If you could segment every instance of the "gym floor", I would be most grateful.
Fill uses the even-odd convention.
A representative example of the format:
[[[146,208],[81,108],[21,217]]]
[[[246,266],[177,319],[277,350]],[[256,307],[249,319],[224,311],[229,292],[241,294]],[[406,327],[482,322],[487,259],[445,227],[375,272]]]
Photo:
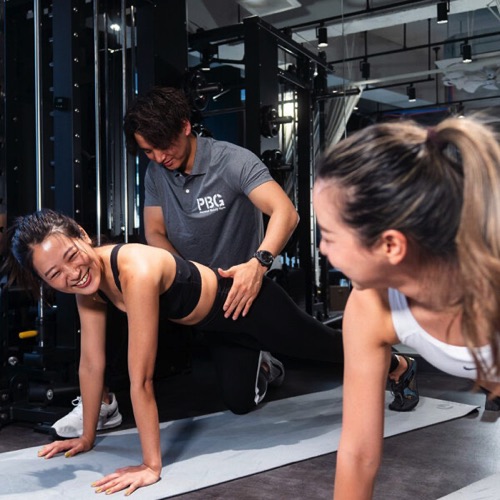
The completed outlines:
[[[419,364],[418,381],[421,395],[481,406],[478,410],[466,417],[392,437],[386,439],[383,463],[376,484],[374,500],[399,500],[406,497],[415,500],[434,500],[500,471],[500,412],[484,411],[485,395],[471,392],[472,385],[470,381],[442,374],[420,360]],[[332,499],[336,454],[334,453],[172,498],[195,500],[228,499],[261,500],[271,498],[277,500]],[[155,381],[161,421],[166,421],[224,410],[214,382],[213,366],[205,350],[200,346],[193,349],[193,367],[190,373],[174,375]],[[285,362],[287,376],[282,387],[269,389],[267,401],[335,388],[342,383],[342,370],[340,366],[282,358]],[[0,429],[0,452],[43,445],[52,439],[46,434],[34,431],[33,424],[14,422]],[[116,392],[120,410],[124,418],[121,428],[134,427],[128,390]]]

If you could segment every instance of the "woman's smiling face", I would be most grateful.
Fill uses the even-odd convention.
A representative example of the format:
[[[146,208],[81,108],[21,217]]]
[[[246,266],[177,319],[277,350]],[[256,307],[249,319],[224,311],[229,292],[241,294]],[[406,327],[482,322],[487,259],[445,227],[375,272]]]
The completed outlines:
[[[319,180],[315,184],[313,193],[314,207],[321,233],[321,241],[319,247],[321,253],[326,256],[330,263],[351,279],[353,286],[359,289],[376,287],[385,285],[387,275],[387,268],[384,264],[386,260],[380,250],[381,245],[377,244],[372,248],[367,248],[362,245],[354,230],[346,225],[342,220],[340,210],[341,190],[333,184]]]
[[[41,243],[33,246],[33,267],[42,280],[55,290],[67,293],[90,295],[98,291],[101,278],[101,269],[98,257],[91,246],[81,238],[70,238],[59,233],[52,233]]]

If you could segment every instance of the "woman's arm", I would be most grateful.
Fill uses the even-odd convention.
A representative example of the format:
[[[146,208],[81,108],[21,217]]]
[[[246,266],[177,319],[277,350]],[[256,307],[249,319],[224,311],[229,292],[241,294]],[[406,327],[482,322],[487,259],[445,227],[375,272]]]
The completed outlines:
[[[79,370],[79,377],[83,408],[83,433],[82,438],[92,447],[95,440],[97,423],[101,406],[106,362],[106,304],[94,301],[92,297],[79,295],[77,299],[81,330],[81,348]]]
[[[46,458],[50,458],[58,453],[65,451],[65,456],[70,457],[82,452],[90,450],[93,446],[95,439],[98,416],[101,404],[105,365],[106,304],[94,301],[90,296],[77,295],[76,298],[80,320],[81,334],[81,348],[79,370],[79,377],[83,406],[83,433],[81,437],[62,441],[56,441],[44,447],[37,455]]]
[[[141,286],[141,279],[136,273],[130,284],[124,292],[124,297],[127,309],[129,330],[129,354],[128,358],[131,396],[135,420],[140,436],[143,453],[143,463],[159,475],[162,467],[160,445],[158,412],[154,393],[153,378],[157,350],[158,336],[159,294],[158,285],[154,283],[154,279],[146,278],[146,286]]]
[[[343,334],[345,364],[344,369],[343,408],[342,430],[337,459],[334,492],[334,500],[368,500],[372,498],[375,479],[381,461],[382,449],[386,382],[390,359],[390,345],[393,337],[392,322],[380,293],[374,290],[353,291],[349,298],[344,317]]]
[[[158,334],[159,296],[165,280],[165,274],[176,271],[174,260],[153,259],[143,247],[130,246],[121,248],[118,258],[118,264],[124,304],[127,312],[129,336],[128,361],[131,401],[142,448],[143,464],[136,466],[131,466],[120,469],[93,484],[97,488],[96,492],[105,491],[111,493],[127,489],[126,494],[130,494],[138,488],[152,484],[159,480],[162,466],[158,412],[154,392],[153,379],[157,349]],[[172,267],[169,272],[165,267]]]

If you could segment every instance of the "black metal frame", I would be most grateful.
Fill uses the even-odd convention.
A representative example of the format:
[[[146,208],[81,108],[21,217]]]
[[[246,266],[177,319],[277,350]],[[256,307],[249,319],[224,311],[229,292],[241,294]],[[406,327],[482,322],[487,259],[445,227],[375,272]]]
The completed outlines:
[[[5,6],[3,2],[0,5],[0,97],[0,181],[0,242],[6,227],[7,201],[6,196],[7,192],[6,187],[6,169],[5,146],[5,66],[4,62],[6,57],[5,48],[5,15],[4,17]]]
[[[245,71],[244,87],[246,91],[245,116],[245,147],[260,156],[264,150],[274,149],[278,148],[278,137],[266,138],[260,134],[260,111],[263,105],[271,105],[277,108],[279,85],[284,82],[294,88],[298,99],[298,123],[297,208],[301,221],[297,230],[300,267],[304,277],[304,307],[307,312],[322,317],[327,314],[324,299],[326,294],[317,289],[315,275],[316,261],[313,249],[315,245],[311,222],[313,217],[311,204],[312,168],[315,158],[312,153],[320,147],[319,141],[321,136],[314,135],[314,119],[319,109],[315,96],[318,89],[325,89],[328,67],[324,58],[309,51],[288,36],[257,17],[245,18],[242,24],[200,32],[190,35],[189,42],[190,49],[200,51],[209,44],[222,45],[230,42],[243,41],[245,49],[244,61]],[[289,53],[298,61],[295,73],[278,67],[278,47]],[[314,66],[318,71],[318,76],[314,76]],[[324,283],[320,281],[320,288],[324,288]]]

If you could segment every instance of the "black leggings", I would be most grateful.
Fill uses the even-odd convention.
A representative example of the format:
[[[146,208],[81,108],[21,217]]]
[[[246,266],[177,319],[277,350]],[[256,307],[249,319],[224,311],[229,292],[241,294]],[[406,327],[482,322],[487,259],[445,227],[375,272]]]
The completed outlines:
[[[258,375],[260,351],[264,350],[300,358],[334,362],[343,362],[342,337],[340,331],[326,326],[299,308],[282,288],[270,279],[265,276],[259,294],[252,305],[248,314],[235,320],[224,318],[224,312],[222,308],[232,284],[232,279],[219,278],[219,287],[217,297],[213,307],[206,319],[194,328],[204,332],[210,344],[215,363],[217,376],[221,385],[224,402],[233,413],[244,414],[255,408],[256,380]]]

